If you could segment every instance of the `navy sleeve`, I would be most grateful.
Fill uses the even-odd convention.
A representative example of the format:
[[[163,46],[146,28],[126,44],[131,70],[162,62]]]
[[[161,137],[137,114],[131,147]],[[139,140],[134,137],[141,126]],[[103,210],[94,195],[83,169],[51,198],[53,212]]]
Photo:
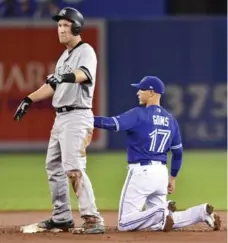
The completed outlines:
[[[182,157],[183,151],[181,137],[178,123],[175,119],[174,124],[174,135],[172,139],[171,148],[172,153],[171,166],[171,176],[176,177],[181,167],[182,163]]]
[[[113,119],[110,117],[95,116],[94,119],[94,127],[103,129],[111,131],[116,131],[116,125]]]
[[[178,123],[175,119],[174,122],[174,135],[172,139],[171,148],[171,150],[174,150],[182,147],[182,144],[180,132]]]
[[[117,116],[112,117],[116,125],[116,131],[126,131],[131,129],[135,127],[138,123],[139,119],[138,120],[139,115],[139,111],[138,108],[134,108],[130,110]]]
[[[128,111],[117,116],[111,117],[94,116],[94,127],[99,128],[105,129],[111,131],[125,131],[129,130],[135,126],[137,125],[138,119],[138,112],[136,108],[135,108]]]

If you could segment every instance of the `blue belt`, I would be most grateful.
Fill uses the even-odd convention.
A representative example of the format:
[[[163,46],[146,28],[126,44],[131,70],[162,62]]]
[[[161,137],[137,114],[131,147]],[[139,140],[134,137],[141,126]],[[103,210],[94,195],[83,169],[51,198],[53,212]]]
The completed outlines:
[[[143,162],[139,162],[141,166],[152,165],[152,162],[150,161],[141,161]]]

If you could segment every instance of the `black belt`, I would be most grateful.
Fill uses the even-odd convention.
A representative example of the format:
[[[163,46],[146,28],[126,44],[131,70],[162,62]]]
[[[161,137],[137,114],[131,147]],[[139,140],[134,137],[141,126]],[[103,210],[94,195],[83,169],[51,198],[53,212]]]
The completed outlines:
[[[83,110],[90,109],[92,108],[82,107],[78,107],[68,106],[65,106],[56,108],[55,109],[57,113],[68,112],[74,110]]]

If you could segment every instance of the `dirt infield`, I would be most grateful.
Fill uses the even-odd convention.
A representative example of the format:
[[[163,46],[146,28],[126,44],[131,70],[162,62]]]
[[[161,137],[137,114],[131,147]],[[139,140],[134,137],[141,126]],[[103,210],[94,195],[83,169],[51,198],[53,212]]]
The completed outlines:
[[[110,243],[115,242],[132,242],[137,243],[148,242],[159,243],[171,243],[182,242],[195,243],[199,242],[210,243],[214,242],[219,243],[223,243],[227,242],[227,229],[226,212],[218,212],[222,220],[222,229],[219,231],[212,231],[206,224],[200,224],[184,229],[167,233],[161,232],[116,232],[115,225],[116,227],[117,213],[115,212],[103,212],[102,214],[108,227],[106,233],[101,235],[74,235],[70,233],[60,233],[56,234],[50,233],[24,234],[19,232],[19,226],[34,223],[44,219],[50,216],[50,213],[46,212],[0,212],[0,243],[16,242],[17,243],[25,242],[36,243],[47,243],[51,242],[59,243],[68,242],[99,243],[103,243],[106,241]],[[75,213],[75,219],[80,225],[80,220],[77,213]]]

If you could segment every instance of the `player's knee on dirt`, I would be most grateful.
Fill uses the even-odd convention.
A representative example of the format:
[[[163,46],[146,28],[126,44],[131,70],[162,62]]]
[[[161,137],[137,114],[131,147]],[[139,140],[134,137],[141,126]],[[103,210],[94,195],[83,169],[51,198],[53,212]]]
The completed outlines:
[[[118,222],[117,227],[118,231],[127,231],[130,229],[128,227],[124,227],[123,224],[126,223],[123,219],[120,219]]]
[[[78,189],[81,181],[82,173],[80,170],[70,170],[72,171],[67,171],[67,175],[71,182],[73,189],[76,194],[78,194]]]

